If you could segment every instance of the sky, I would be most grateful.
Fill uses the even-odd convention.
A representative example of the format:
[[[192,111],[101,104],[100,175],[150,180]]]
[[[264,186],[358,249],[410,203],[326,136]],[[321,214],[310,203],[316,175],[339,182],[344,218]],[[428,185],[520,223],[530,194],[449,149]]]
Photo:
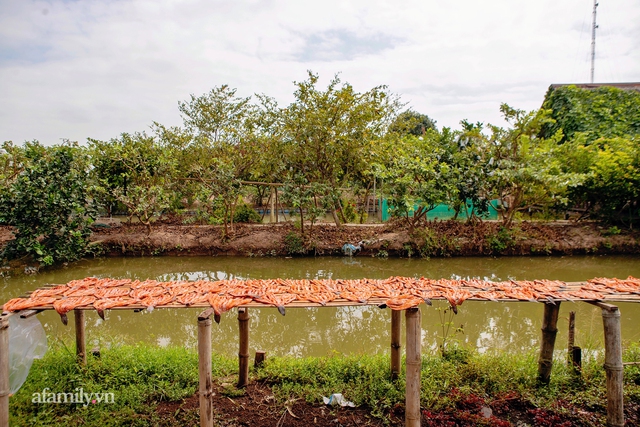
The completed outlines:
[[[85,143],[88,137],[107,141],[124,133],[149,131],[154,121],[169,127],[183,125],[177,103],[225,84],[237,89],[237,96],[264,94],[275,98],[282,107],[293,101],[294,83],[306,80],[308,69],[319,75],[321,89],[337,74],[361,93],[383,84],[410,108],[436,120],[438,127],[460,128],[460,120],[505,126],[499,111],[501,102],[526,111],[539,108],[550,83],[587,83],[590,78],[592,0],[485,1],[379,0],[348,1],[266,0],[0,0],[0,142],[10,140],[18,144],[36,139],[46,145],[60,144],[64,139]],[[597,12],[595,82],[640,82],[640,0],[600,0]]]

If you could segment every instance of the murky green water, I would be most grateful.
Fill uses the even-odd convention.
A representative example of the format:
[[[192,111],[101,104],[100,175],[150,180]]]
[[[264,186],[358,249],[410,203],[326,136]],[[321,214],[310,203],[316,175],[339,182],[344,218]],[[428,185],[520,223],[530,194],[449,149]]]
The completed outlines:
[[[467,258],[433,259],[316,258],[294,259],[270,258],[258,259],[225,257],[155,258],[115,258],[80,262],[66,268],[36,275],[1,279],[0,300],[4,301],[48,283],[62,283],[89,276],[166,280],[241,278],[384,278],[394,275],[438,278],[473,277],[500,279],[557,279],[567,281],[578,281],[596,277],[640,277],[640,257],[600,256],[594,257],[532,258]],[[320,356],[335,353],[372,353],[388,352],[390,344],[390,311],[372,307],[345,307],[341,308],[289,308],[283,318],[275,308],[251,309],[251,351],[264,350],[270,355]],[[506,351],[515,352],[527,351],[538,346],[543,309],[543,304],[482,302],[467,301],[460,307],[458,315],[453,318],[454,325],[464,330],[460,333],[449,332],[449,338],[484,352]],[[196,348],[196,318],[201,309],[158,309],[150,313],[125,310],[107,312],[107,320],[103,321],[92,311],[87,312],[88,348],[98,345],[103,347],[118,343],[148,342],[162,346],[176,345]],[[602,348],[602,323],[600,309],[584,303],[563,302],[561,307],[557,348],[565,348],[569,311],[577,312],[576,345],[594,349]],[[422,306],[424,352],[436,351],[443,333],[441,325],[449,320],[440,317],[447,303],[435,301],[433,307]],[[220,325],[213,324],[214,351],[229,355],[237,354],[237,328],[236,312],[224,314]],[[624,342],[640,340],[640,304],[619,304],[622,316],[622,333]],[[38,315],[51,340],[73,340],[73,326],[63,326],[54,310]]]

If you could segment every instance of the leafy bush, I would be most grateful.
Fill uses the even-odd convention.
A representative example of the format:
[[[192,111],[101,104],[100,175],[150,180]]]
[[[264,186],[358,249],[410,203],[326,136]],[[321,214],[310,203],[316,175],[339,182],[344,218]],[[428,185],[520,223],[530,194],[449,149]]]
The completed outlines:
[[[284,240],[286,252],[291,255],[298,254],[304,254],[306,251],[304,246],[304,242],[301,236],[294,232],[295,231],[291,231],[285,236]]]
[[[2,253],[3,259],[12,259],[24,256],[30,256],[44,265],[50,265],[54,263],[77,260],[84,255],[88,245],[90,232],[89,226],[95,219],[97,211],[87,196],[87,183],[85,170],[86,160],[84,153],[77,147],[69,144],[47,148],[36,142],[25,144],[25,163],[28,164],[9,186],[0,190],[0,224],[13,226],[15,238],[7,244]]]
[[[236,207],[236,210],[234,216],[234,223],[261,223],[261,217],[254,209],[243,203]]]

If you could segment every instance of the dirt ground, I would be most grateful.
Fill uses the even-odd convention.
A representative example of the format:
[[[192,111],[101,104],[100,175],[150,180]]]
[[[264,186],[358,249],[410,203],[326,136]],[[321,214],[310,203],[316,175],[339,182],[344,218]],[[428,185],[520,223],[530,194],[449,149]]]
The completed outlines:
[[[238,390],[231,384],[216,384],[213,398],[213,409],[214,425],[225,427],[282,427],[311,426],[327,427],[376,426],[404,426],[404,405],[399,405],[385,412],[383,418],[372,418],[370,408],[334,408],[319,403],[311,404],[301,399],[278,403],[269,386],[254,381],[246,389]],[[576,407],[567,402],[557,402],[557,407],[553,411],[537,408],[514,393],[489,398],[476,395],[462,396],[455,388],[451,397],[458,403],[449,411],[434,411],[423,408],[421,425],[427,427],[470,427],[474,426],[519,427],[564,427],[605,425],[603,417],[585,408]],[[198,393],[184,400],[177,402],[161,402],[156,411],[162,426],[199,426],[199,406]],[[636,426],[639,421],[637,408],[626,414],[627,425]]]
[[[221,226],[158,224],[154,225],[150,233],[141,225],[114,224],[95,227],[91,240],[100,245],[102,254],[110,256],[138,256],[161,255],[179,256],[198,255],[223,255],[257,257],[268,256],[311,255],[342,255],[342,246],[346,243],[356,244],[363,241],[363,250],[357,256],[431,256],[530,255],[553,255],[623,253],[640,253],[640,232],[612,228],[594,223],[557,222],[549,223],[521,222],[506,233],[500,223],[487,221],[476,224],[466,224],[454,221],[438,221],[411,231],[397,223],[354,225],[345,225],[339,228],[332,224],[315,225],[311,231],[306,230],[301,250],[286,237],[299,234],[299,229],[290,223],[278,224],[236,225],[235,232],[224,240]],[[6,230],[0,237],[7,236]]]

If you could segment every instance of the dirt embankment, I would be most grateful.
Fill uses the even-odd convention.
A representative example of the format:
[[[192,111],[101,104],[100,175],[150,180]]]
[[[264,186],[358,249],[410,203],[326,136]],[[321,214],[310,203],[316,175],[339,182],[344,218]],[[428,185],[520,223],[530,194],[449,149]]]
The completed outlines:
[[[92,237],[95,253],[110,256],[131,256],[168,255],[172,256],[217,255],[247,256],[251,257],[305,255],[342,255],[345,243],[356,245],[362,243],[358,256],[401,257],[473,256],[490,255],[557,255],[580,254],[640,254],[640,232],[599,225],[595,223],[576,223],[570,222],[536,223],[523,222],[509,229],[496,222],[469,224],[454,221],[430,222],[425,226],[410,230],[397,224],[346,225],[339,228],[332,224],[317,225],[301,239],[299,230],[290,223],[263,225],[237,225],[234,235],[227,239],[223,238],[222,227],[216,226],[155,224],[150,234],[143,225],[116,225],[96,227]]]

